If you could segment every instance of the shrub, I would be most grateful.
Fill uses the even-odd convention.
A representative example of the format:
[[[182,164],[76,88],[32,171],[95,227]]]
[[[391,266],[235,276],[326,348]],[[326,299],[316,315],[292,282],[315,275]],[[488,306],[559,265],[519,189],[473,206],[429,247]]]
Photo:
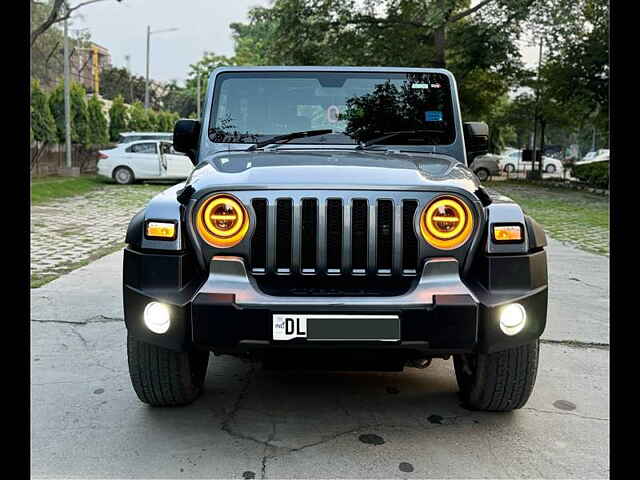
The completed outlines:
[[[125,106],[123,97],[119,95],[114,98],[111,108],[109,111],[109,134],[111,141],[117,141],[121,132],[127,131],[128,118],[127,107]]]
[[[595,188],[605,189],[609,188],[609,161],[604,161],[600,162],[596,162],[582,165],[572,166],[572,176],[589,185]]]
[[[102,102],[98,97],[94,95],[89,100],[87,105],[89,121],[89,129],[88,127],[89,134],[88,143],[92,145],[103,145],[107,144],[109,140],[109,136],[107,120],[102,110]]]

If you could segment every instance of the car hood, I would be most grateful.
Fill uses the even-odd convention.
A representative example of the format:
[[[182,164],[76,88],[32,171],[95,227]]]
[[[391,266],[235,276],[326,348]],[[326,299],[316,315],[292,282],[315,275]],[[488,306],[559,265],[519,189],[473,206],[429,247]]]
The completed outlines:
[[[196,166],[187,181],[196,191],[215,189],[397,189],[463,189],[473,193],[479,188],[480,184],[473,172],[453,158],[445,155],[428,153],[343,150],[291,150],[279,149],[275,151],[239,151],[218,152]]]

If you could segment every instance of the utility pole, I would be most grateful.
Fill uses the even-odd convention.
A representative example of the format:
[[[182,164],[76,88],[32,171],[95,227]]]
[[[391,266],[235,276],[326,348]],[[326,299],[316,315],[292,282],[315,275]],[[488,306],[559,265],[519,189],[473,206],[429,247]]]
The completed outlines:
[[[201,88],[200,83],[201,81],[200,76],[200,72],[197,72],[197,118],[199,121],[200,117],[200,102],[201,104],[200,95],[200,90]]]
[[[534,157],[532,160],[532,171],[535,170],[536,156],[537,130],[538,123],[539,101],[540,79],[540,73],[542,57],[543,44],[543,40],[541,37],[540,41],[539,54],[539,61],[538,66],[536,86],[535,95],[535,107],[534,122],[533,145],[533,153]],[[540,166],[540,170],[542,170],[541,165]]]
[[[145,109],[149,107],[149,74],[150,52],[150,38],[152,33],[158,33],[174,31],[178,30],[178,28],[174,28],[152,31],[149,25],[147,27],[146,52],[146,68],[145,91],[145,100],[144,105]]]
[[[68,21],[66,18],[64,21],[64,105],[65,127],[66,163],[66,167],[70,173],[72,166],[71,147],[70,104],[70,74],[69,57],[68,34]],[[66,5],[65,3],[65,8],[69,8]]]
[[[149,24],[147,27],[146,50],[146,69],[145,90],[145,94],[144,105],[145,109],[149,108],[149,74],[150,42],[150,38],[151,32]]]

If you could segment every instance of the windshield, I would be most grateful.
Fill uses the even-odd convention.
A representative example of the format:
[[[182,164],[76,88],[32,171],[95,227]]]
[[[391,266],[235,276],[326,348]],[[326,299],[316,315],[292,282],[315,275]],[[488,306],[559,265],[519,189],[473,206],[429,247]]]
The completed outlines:
[[[216,81],[209,133],[211,141],[227,143],[255,143],[291,133],[324,130],[329,131],[290,140],[288,144],[358,144],[372,140],[381,145],[451,145],[456,137],[449,81],[446,75],[438,73],[369,73],[335,72],[231,72],[220,74]]]

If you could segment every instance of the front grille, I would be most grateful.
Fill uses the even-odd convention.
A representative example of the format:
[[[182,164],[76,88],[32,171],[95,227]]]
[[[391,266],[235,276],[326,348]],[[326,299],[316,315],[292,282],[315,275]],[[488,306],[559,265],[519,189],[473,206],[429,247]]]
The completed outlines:
[[[250,269],[254,275],[307,276],[311,277],[352,276],[417,276],[419,251],[414,226],[414,217],[419,202],[415,199],[394,200],[382,198],[279,198],[275,199],[255,198],[251,201],[256,218],[256,226],[251,243]]]

